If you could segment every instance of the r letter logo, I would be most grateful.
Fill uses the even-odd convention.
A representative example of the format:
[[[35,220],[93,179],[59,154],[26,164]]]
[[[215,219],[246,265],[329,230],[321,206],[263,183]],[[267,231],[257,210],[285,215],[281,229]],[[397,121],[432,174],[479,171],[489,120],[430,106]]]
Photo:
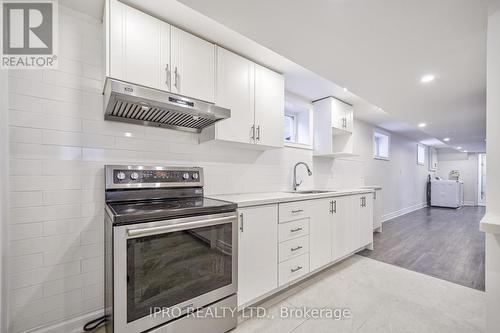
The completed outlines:
[[[28,2],[14,1],[2,1],[2,52],[1,67],[16,68],[55,68],[57,58],[55,52],[57,25],[57,1],[45,1]]]

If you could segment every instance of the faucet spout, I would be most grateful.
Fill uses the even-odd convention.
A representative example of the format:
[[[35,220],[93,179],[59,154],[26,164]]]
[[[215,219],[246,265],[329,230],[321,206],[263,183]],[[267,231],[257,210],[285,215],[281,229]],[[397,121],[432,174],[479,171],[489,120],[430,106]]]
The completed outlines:
[[[297,181],[297,167],[300,165],[304,165],[306,168],[309,176],[312,176],[312,172],[309,167],[305,162],[299,162],[294,165],[293,179],[293,191],[296,191],[299,185],[300,186],[302,183],[302,181],[298,182]]]

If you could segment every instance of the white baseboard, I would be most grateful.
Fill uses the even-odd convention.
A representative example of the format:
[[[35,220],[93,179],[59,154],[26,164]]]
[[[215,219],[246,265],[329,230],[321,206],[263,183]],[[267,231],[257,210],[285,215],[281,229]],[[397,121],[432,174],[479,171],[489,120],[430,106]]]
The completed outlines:
[[[464,201],[464,206],[477,206],[477,204],[473,201]]]
[[[69,333],[80,333],[84,332],[83,327],[86,323],[92,320],[100,317],[104,315],[104,308],[93,312],[82,315],[78,317],[72,318],[60,323],[55,324],[48,326],[38,328],[27,331],[24,333],[62,333],[60,332]]]
[[[386,214],[382,216],[382,222],[385,222],[394,218],[405,215],[414,211],[427,207],[427,205],[425,202],[413,206],[407,207],[397,211]]]

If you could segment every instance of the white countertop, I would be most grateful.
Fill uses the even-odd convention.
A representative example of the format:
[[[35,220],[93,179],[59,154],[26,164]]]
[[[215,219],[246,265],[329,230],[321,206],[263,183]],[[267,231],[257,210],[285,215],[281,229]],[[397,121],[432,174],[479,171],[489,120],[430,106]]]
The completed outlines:
[[[207,195],[210,198],[217,199],[236,203],[240,207],[244,207],[269,204],[298,201],[332,197],[366,193],[371,193],[375,190],[367,188],[355,189],[331,190],[333,192],[308,194],[301,194],[282,192],[245,193],[235,194]]]
[[[360,188],[365,189],[381,190],[382,190],[382,186],[374,185],[370,186],[363,186]]]
[[[484,232],[492,233],[496,234],[500,234],[500,216],[490,213],[486,213],[480,223],[480,230]]]

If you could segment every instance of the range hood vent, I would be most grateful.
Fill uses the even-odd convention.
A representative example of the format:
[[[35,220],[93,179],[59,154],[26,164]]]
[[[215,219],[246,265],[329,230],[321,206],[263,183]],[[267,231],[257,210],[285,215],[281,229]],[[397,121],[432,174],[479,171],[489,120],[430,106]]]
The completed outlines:
[[[140,124],[150,126],[162,127],[198,133],[204,128],[220,120],[230,118],[231,110],[216,106],[211,103],[188,98],[158,90],[132,84],[109,78],[105,82],[104,97],[105,119],[124,122]]]

